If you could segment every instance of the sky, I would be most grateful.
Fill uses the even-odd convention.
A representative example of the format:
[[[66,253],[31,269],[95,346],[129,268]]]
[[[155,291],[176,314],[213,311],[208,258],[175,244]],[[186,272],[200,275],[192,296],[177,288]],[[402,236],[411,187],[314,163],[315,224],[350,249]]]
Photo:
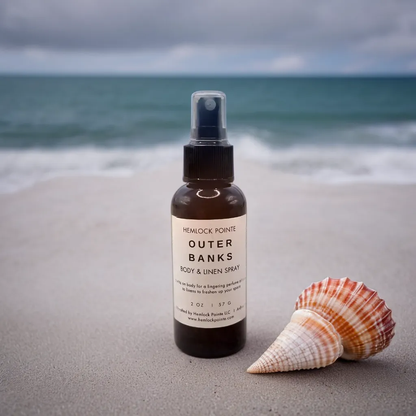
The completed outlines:
[[[91,74],[204,74],[213,75],[232,74],[299,75],[332,74],[348,75],[361,74],[416,74],[416,0],[164,0],[0,0],[0,73]]]

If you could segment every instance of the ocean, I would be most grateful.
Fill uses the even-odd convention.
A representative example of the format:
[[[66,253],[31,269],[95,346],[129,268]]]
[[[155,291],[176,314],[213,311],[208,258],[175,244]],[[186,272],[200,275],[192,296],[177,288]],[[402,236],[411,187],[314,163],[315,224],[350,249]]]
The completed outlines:
[[[341,184],[358,182],[400,184],[416,183],[416,77],[219,77],[128,77],[0,76],[0,193],[13,192],[57,176],[92,175],[129,176],[144,170],[155,169],[182,158],[182,146],[189,141],[190,117],[190,97],[193,91],[206,89],[221,90],[227,94],[227,123],[229,139],[235,146],[236,158],[260,163],[278,171],[323,183]]]

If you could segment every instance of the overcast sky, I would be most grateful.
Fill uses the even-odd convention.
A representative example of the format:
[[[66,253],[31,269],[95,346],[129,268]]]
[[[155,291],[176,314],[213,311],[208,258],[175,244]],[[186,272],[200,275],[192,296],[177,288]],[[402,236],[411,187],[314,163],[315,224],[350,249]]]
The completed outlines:
[[[17,73],[59,73],[164,74],[168,73],[205,74],[307,74],[416,73],[416,0],[169,0],[0,0],[0,72]]]

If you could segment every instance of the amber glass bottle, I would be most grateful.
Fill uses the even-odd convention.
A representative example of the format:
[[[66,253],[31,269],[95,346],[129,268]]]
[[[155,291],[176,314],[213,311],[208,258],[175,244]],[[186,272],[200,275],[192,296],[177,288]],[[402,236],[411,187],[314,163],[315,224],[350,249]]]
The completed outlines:
[[[176,345],[184,352],[193,356],[211,358],[227,356],[236,352],[243,348],[246,338],[246,200],[241,190],[234,185],[233,150],[226,137],[225,93],[210,91],[201,91],[192,94],[191,141],[184,148],[184,184],[173,196],[171,209],[172,223],[174,333]]]

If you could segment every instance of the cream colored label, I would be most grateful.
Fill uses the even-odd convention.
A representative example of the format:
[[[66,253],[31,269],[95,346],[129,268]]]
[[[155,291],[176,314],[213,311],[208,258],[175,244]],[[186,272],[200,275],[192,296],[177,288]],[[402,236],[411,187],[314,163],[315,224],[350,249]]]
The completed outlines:
[[[174,318],[185,325],[202,328],[214,328],[227,326],[237,323],[246,317],[246,215],[234,218],[217,220],[194,220],[182,219],[172,216],[173,277],[174,311]]]

